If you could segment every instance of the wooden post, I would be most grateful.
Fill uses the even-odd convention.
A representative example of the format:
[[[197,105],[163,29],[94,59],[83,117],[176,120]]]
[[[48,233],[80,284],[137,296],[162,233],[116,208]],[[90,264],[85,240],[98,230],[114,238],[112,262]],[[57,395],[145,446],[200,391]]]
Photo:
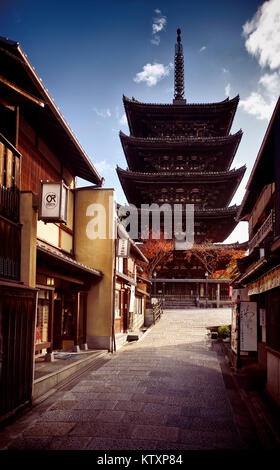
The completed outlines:
[[[87,333],[87,293],[85,293],[81,298],[83,302],[83,340],[83,344],[86,344],[87,340],[86,341]]]
[[[75,306],[75,331],[74,342],[74,346],[78,346],[79,344],[79,325],[80,307],[80,292],[78,292],[76,293]]]
[[[199,283],[196,283],[196,306],[199,307],[200,294],[199,291]]]
[[[220,304],[220,283],[217,283],[216,294],[217,308],[219,308]]]
[[[47,353],[49,353],[49,354],[53,352],[53,342],[54,322],[54,290],[50,290],[49,293],[49,298],[50,304],[49,302],[50,307],[49,314],[49,319],[48,338],[48,342],[50,343],[50,347],[47,349]]]

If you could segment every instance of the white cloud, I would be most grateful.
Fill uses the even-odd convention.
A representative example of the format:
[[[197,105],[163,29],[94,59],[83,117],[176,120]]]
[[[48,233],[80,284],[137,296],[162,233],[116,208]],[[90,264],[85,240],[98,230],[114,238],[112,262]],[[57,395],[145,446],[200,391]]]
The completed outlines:
[[[249,54],[256,57],[261,68],[267,67],[272,71],[262,74],[258,82],[258,89],[251,92],[249,96],[245,99],[240,101],[240,106],[248,113],[255,116],[258,119],[270,119],[278,97],[280,88],[280,0],[268,0],[260,6],[254,16],[243,25],[243,35],[246,39],[245,46]]]
[[[160,43],[160,38],[159,33],[164,30],[167,23],[167,21],[166,16],[165,16],[161,14],[161,10],[157,9],[154,10],[157,15],[153,20],[152,27],[152,32],[153,38],[151,39],[151,43],[158,46]]]
[[[243,35],[247,38],[245,44],[248,53],[256,57],[261,67],[268,66],[272,71],[280,67],[280,4],[279,0],[268,0],[261,5],[251,20],[246,22],[243,28]]]
[[[223,243],[226,244],[239,242],[240,243],[248,241],[248,222],[240,222],[236,227],[231,234]]]
[[[155,35],[151,41],[151,43],[158,46],[160,43],[160,37],[159,35]]]
[[[229,70],[223,67],[222,70],[223,73],[229,73]]]
[[[245,99],[240,101],[240,106],[248,113],[255,116],[256,118],[261,120],[265,119],[269,120],[273,112],[279,94],[280,86],[280,72],[274,72],[270,74],[268,73],[261,76],[258,82],[259,86],[257,91],[252,91],[249,96]]]
[[[167,22],[166,17],[162,16],[164,17],[154,18],[154,23],[152,25],[152,34],[156,34],[163,30]]]
[[[109,108],[105,109],[101,109],[99,110],[96,108],[94,108],[95,113],[100,117],[104,118],[111,117],[111,112]]]
[[[115,168],[105,160],[101,160],[103,161],[95,162],[93,163],[98,172],[101,174],[105,172],[111,171]]]
[[[275,72],[271,74],[267,73],[261,76],[259,83],[266,89],[269,94],[273,96],[278,94],[280,90],[280,76],[279,72]]]
[[[115,109],[115,116],[118,121],[120,125],[124,126],[128,126],[127,118],[125,113],[124,112],[121,116],[120,113],[120,111],[118,106],[116,106]],[[116,129],[113,129],[113,131],[116,131]]]
[[[200,52],[204,52],[202,51],[206,50],[206,46],[202,46],[200,49]]]
[[[229,97],[231,93],[231,87],[230,83],[228,83],[225,88],[225,93],[226,97]]]
[[[127,126],[128,124],[127,117],[125,113],[124,113],[119,120],[120,124],[125,126],[125,125]]]
[[[276,99],[271,99],[267,101],[262,95],[261,93],[253,91],[245,100],[240,100],[240,106],[249,114],[254,115],[257,119],[261,120],[265,119],[269,120],[273,112],[274,108],[276,104]]]
[[[137,83],[144,82],[150,87],[155,85],[161,80],[165,77],[169,75],[170,71],[173,66],[172,62],[169,65],[165,66],[162,64],[156,63],[152,64],[148,63],[144,66],[142,71],[137,73],[133,80]]]

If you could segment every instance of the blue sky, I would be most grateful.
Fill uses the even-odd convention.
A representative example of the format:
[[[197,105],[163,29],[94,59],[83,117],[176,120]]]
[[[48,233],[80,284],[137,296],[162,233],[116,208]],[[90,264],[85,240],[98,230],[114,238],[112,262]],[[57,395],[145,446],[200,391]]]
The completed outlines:
[[[0,35],[18,41],[73,131],[105,180],[105,187],[115,187],[118,203],[126,202],[115,171],[116,165],[127,168],[119,138],[119,130],[128,133],[122,101],[122,94],[146,102],[171,103],[173,98],[173,62],[177,28],[181,27],[185,64],[185,96],[188,102],[204,103],[224,100],[228,96],[240,95],[240,103],[232,128],[232,134],[242,128],[244,134],[233,164],[236,168],[246,163],[247,170],[242,183],[232,203],[240,203],[244,193],[244,189],[278,96],[280,87],[280,1],[234,0],[167,1],[83,0],[78,1],[52,0],[0,0]],[[247,223],[241,223],[228,241],[244,241],[247,237]],[[79,180],[79,185],[86,184]]]

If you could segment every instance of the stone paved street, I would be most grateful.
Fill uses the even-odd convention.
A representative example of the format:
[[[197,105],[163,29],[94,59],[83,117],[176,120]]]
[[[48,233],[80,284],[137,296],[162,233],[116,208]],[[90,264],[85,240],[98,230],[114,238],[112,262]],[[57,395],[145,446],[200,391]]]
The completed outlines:
[[[46,449],[157,450],[246,449],[248,444],[241,437],[225,385],[217,353],[212,348],[206,333],[206,325],[230,324],[230,310],[226,309],[167,311],[157,323],[137,342],[129,343],[112,356],[97,370],[92,369],[88,371],[77,381],[53,395],[17,420],[14,424],[1,431],[2,448],[11,449]]]

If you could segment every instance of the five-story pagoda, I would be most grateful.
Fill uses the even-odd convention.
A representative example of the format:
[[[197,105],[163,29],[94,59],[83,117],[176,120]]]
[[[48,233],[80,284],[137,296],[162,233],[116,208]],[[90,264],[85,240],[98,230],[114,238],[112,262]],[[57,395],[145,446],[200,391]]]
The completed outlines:
[[[206,240],[215,243],[221,243],[228,237],[236,225],[237,205],[229,206],[246,170],[245,166],[238,169],[230,169],[242,135],[242,130],[232,135],[230,131],[239,100],[239,96],[216,103],[206,104],[189,104],[184,97],[184,71],[183,48],[181,42],[181,32],[178,28],[175,49],[174,80],[174,99],[172,104],[149,104],[122,97],[130,131],[129,137],[120,131],[120,137],[128,166],[127,170],[116,168],[119,178],[128,202],[140,208],[142,204],[169,204],[173,207],[178,204],[194,204],[194,239],[197,244]],[[182,295],[188,297],[205,297],[205,269],[197,262],[187,263],[181,253],[175,253],[171,262],[166,264],[157,275],[157,283],[159,290],[165,295]],[[213,289],[220,292],[220,286],[213,280]]]

